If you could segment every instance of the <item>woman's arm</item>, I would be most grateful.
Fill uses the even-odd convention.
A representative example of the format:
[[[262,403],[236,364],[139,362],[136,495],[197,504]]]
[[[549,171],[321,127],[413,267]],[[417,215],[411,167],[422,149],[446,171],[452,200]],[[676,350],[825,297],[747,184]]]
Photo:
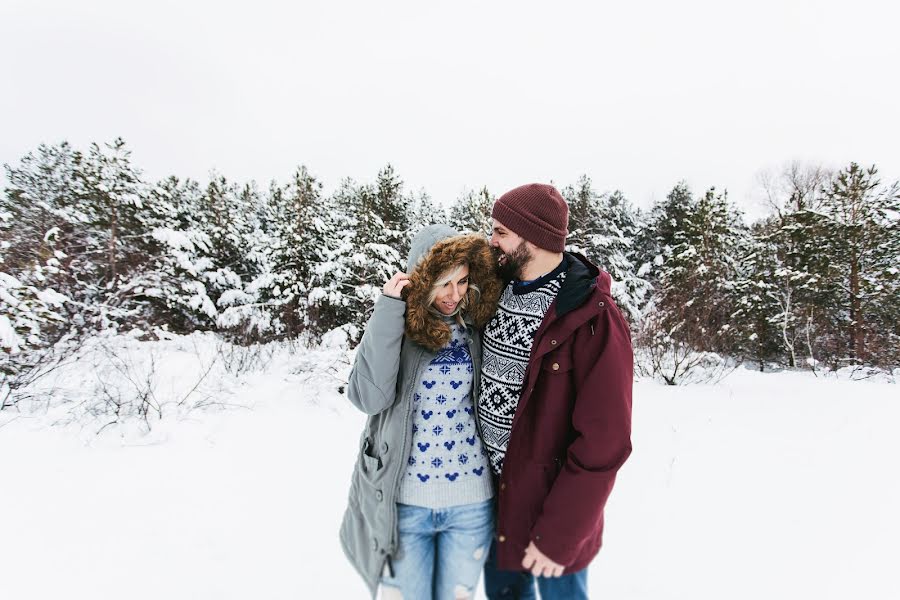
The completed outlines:
[[[399,272],[384,287],[384,293],[376,302],[373,313],[368,322],[362,339],[358,347],[355,362],[348,382],[348,396],[352,404],[367,414],[377,414],[392,405],[395,399],[397,380],[400,362],[400,354],[404,329],[405,302],[399,298],[400,291],[409,281],[400,278]]]

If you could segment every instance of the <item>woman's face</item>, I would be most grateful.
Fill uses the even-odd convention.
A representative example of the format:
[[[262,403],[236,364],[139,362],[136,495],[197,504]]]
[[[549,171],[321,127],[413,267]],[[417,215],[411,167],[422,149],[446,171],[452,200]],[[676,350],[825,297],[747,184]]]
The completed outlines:
[[[448,282],[438,289],[437,294],[433,303],[434,308],[444,315],[449,315],[453,314],[462,298],[466,293],[468,289],[469,275],[469,270],[468,265],[463,265],[451,278]]]

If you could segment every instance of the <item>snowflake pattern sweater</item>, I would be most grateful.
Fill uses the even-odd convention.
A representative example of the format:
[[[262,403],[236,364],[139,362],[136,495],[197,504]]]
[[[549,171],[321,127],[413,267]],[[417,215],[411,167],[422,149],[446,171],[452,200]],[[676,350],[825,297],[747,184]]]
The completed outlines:
[[[566,276],[566,260],[553,271],[531,282],[511,281],[503,291],[497,311],[492,319],[486,325],[483,335],[482,387],[478,405],[483,437],[494,473],[500,474],[509,439],[534,338],[549,308],[559,291]]]
[[[438,352],[436,356],[424,370],[413,398],[414,411],[412,442],[406,472],[402,479],[399,498],[400,503],[437,509],[479,502],[491,498],[493,491],[487,456],[477,430],[472,396],[474,369],[470,353],[465,341],[465,329],[454,323],[450,343]]]

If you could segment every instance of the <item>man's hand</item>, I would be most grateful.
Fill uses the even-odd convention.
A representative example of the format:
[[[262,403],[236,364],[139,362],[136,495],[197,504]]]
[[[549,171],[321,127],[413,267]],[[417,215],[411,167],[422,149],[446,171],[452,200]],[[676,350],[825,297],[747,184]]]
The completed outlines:
[[[563,575],[564,567],[554,562],[547,557],[535,546],[534,542],[530,542],[525,551],[525,555],[522,562],[522,566],[526,569],[531,571],[534,576],[555,577]]]
[[[403,272],[398,272],[385,283],[383,287],[383,294],[397,299],[401,299],[401,292],[404,287],[409,284],[409,276]]]

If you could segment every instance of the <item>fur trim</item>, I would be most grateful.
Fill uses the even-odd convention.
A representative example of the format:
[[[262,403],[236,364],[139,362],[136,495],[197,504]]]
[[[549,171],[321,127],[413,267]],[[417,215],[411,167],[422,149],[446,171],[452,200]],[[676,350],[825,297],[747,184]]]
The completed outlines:
[[[467,234],[446,238],[438,242],[424,255],[410,275],[410,282],[403,291],[407,305],[405,333],[410,339],[434,352],[444,347],[450,341],[451,333],[449,325],[439,316],[428,310],[427,300],[431,290],[438,278],[454,265],[468,263],[470,281],[481,289],[480,299],[473,289],[469,289],[465,298],[468,306],[461,312],[464,320],[481,329],[494,314],[502,289],[502,284],[496,274],[496,260],[486,240],[478,234]]]

